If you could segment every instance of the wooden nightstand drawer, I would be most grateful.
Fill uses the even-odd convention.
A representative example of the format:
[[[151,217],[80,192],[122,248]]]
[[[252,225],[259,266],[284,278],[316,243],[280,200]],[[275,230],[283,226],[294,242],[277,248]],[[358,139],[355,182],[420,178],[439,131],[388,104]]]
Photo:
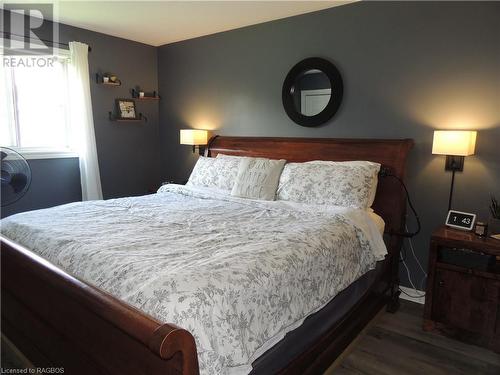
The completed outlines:
[[[500,283],[492,283],[490,280],[467,273],[459,273],[452,271],[441,269],[436,269],[436,281],[434,285],[434,297],[436,302],[432,307],[432,320],[440,323],[452,325],[457,328],[488,335],[495,329],[498,298],[500,287]]]

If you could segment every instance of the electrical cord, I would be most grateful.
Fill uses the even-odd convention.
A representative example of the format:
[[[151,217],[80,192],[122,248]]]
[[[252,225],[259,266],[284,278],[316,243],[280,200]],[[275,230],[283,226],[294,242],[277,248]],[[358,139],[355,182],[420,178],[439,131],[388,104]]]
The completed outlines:
[[[418,290],[416,286],[415,286],[411,277],[409,269],[405,261],[403,259],[403,262],[402,262],[405,268],[408,278],[409,281],[413,289],[417,294],[418,292]],[[406,292],[400,288],[398,288],[400,292],[401,292],[406,295],[413,298],[420,298],[425,297],[425,292],[422,293],[417,295],[412,295]],[[423,278],[421,282],[421,287],[420,285],[421,289],[423,285],[423,280],[425,280],[425,278]]]
[[[417,257],[413,245],[412,238],[421,232],[421,224],[420,219],[411,200],[409,192],[403,180],[390,172],[389,168],[382,167],[379,173],[379,177],[391,177],[398,181],[404,190],[406,195],[406,200],[416,220],[417,228],[414,232],[410,232],[407,225],[405,223],[405,232],[402,233],[398,232],[393,232],[388,234],[404,237],[408,239],[409,246],[412,254],[424,276],[420,282],[420,290],[423,290],[423,284],[427,277],[427,274]],[[406,263],[407,255],[406,246],[403,244],[402,248],[404,255],[400,251],[400,262],[403,263],[409,282],[416,294],[414,295],[408,293],[400,288],[398,288],[400,292],[412,298],[421,298],[425,296],[425,292],[421,293],[418,293],[419,289],[418,290],[413,281],[408,267]]]
[[[424,277],[421,282],[421,287],[423,284],[423,279],[424,281],[427,277],[428,276],[427,273],[420,262],[415,252],[412,240],[409,237],[408,241],[410,246],[411,253],[412,251],[413,256],[417,263],[424,276]],[[407,226],[405,224],[406,230],[408,230]]]
[[[409,192],[405,184],[402,179],[395,175],[391,173],[388,168],[383,167],[380,169],[379,176],[382,177],[391,177],[397,180],[403,188],[405,192],[407,201],[409,206],[415,217],[417,224],[417,230],[413,232],[408,232],[408,228],[406,226],[406,232],[401,233],[399,232],[393,232],[389,234],[391,234],[407,238],[411,238],[417,235],[421,230],[421,225],[419,217],[415,209],[410,197]]]
[[[420,298],[425,297],[426,292],[418,293],[418,292],[423,290],[423,285],[428,275],[416,255],[413,244],[412,239],[408,237],[408,241],[411,252],[415,260],[424,276],[422,278],[419,285],[420,289],[417,289],[412,279],[411,274],[408,267],[406,263],[406,248],[407,247],[403,246],[405,257],[400,252],[400,262],[402,262],[405,268],[410,284],[417,295],[412,295],[399,288],[399,291],[408,296],[414,298]],[[405,228],[408,231],[407,225]]]

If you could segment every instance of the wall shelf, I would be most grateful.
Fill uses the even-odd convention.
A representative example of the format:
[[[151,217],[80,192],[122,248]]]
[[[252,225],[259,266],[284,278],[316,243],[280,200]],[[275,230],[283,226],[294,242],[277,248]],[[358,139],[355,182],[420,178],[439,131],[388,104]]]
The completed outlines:
[[[110,82],[112,81],[106,82],[104,82],[103,77],[104,76],[97,73],[96,74],[96,83],[100,85],[109,86],[121,86],[121,81],[117,79],[115,82]]]
[[[116,117],[111,111],[107,113],[110,121],[123,122],[140,122],[144,121],[147,122],[147,117],[145,116],[141,113],[139,113],[138,117],[134,118],[124,118]]]
[[[160,97],[137,97],[133,99],[140,100],[160,100]]]
[[[141,97],[139,93],[139,92],[143,90],[137,89],[131,89],[132,97],[133,98],[137,100],[160,100],[161,98],[157,93],[156,91],[150,92],[144,92],[144,96]]]
[[[97,84],[108,86],[121,86],[121,82],[101,82],[103,83],[99,83]]]

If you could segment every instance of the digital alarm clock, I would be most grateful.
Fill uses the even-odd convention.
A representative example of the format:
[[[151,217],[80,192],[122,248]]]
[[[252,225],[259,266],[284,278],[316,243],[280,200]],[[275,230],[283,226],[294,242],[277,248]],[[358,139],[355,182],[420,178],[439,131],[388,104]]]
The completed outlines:
[[[453,210],[449,210],[447,217],[446,222],[445,221],[446,226],[451,227],[457,229],[469,231],[473,229],[475,224],[476,216],[475,214],[463,212]]]

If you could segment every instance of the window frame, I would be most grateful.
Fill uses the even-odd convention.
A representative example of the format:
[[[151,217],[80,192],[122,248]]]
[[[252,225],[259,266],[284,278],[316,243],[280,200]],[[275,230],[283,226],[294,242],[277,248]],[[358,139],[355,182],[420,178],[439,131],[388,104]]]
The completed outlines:
[[[71,148],[71,143],[70,116],[68,112],[68,107],[65,112],[66,122],[66,135],[68,147],[33,147],[11,146],[4,146],[13,149],[27,159],[47,159],[70,158],[78,158],[79,154]],[[15,99],[14,106],[15,115],[14,116],[14,129],[12,129],[15,135],[16,143],[20,144],[20,125],[18,121],[17,108],[17,92],[13,75],[12,73],[11,81],[13,84],[12,89],[14,90],[13,94]],[[56,57],[68,60],[70,59],[70,54],[69,50],[54,48],[53,54],[48,57]],[[0,47],[0,54],[4,56],[7,49],[3,47]],[[41,55],[38,57],[46,56],[48,55]],[[65,68],[67,74],[67,64]],[[66,81],[66,86],[70,83]]]

